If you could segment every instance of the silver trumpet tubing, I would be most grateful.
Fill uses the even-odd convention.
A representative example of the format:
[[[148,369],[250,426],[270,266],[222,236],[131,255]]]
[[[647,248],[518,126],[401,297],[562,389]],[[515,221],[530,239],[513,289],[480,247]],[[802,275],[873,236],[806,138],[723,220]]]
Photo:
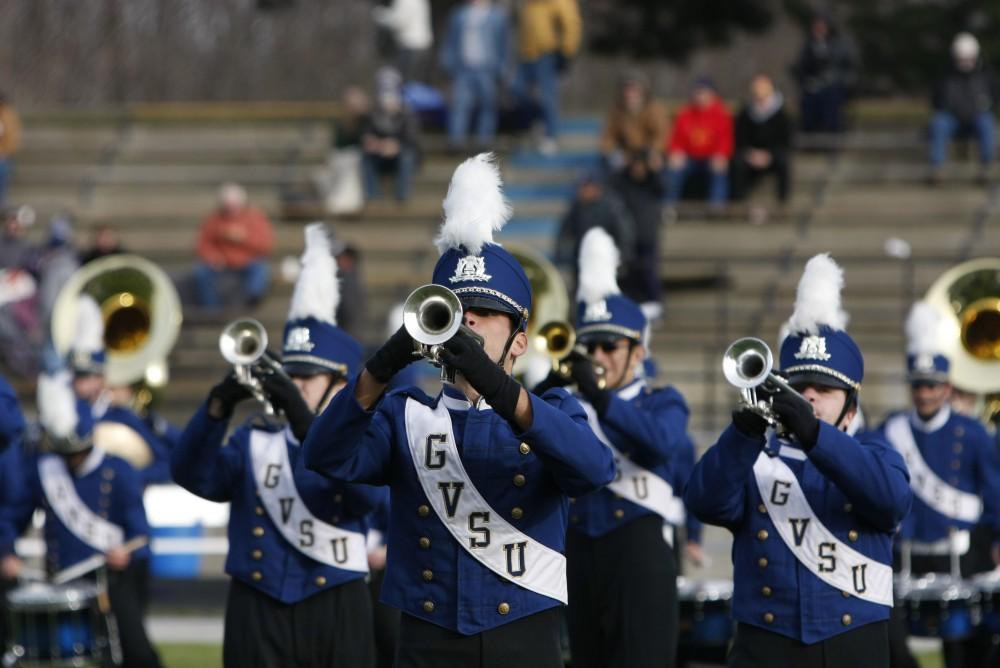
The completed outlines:
[[[773,372],[774,357],[766,342],[754,337],[745,337],[736,340],[729,346],[723,356],[723,373],[728,382],[740,390],[741,404],[764,418],[770,426],[780,433],[784,433],[785,429],[772,407],[771,396],[780,392],[788,393],[807,401],[804,397],[790,386],[784,379]],[[758,390],[762,390],[766,396],[758,396]]]
[[[227,324],[223,329],[219,338],[219,349],[224,359],[233,366],[237,380],[249,390],[255,399],[262,404],[265,412],[273,416],[276,412],[266,395],[259,376],[284,372],[279,362],[267,353],[268,337],[266,330],[260,322],[252,318],[239,318]]]
[[[461,330],[482,345],[483,338],[463,324],[463,308],[457,295],[446,287],[434,284],[428,284],[415,289],[405,300],[403,308],[403,323],[406,330],[415,341],[415,353],[442,369],[442,380],[454,383],[455,373],[440,361],[440,352],[442,344],[454,337]]]

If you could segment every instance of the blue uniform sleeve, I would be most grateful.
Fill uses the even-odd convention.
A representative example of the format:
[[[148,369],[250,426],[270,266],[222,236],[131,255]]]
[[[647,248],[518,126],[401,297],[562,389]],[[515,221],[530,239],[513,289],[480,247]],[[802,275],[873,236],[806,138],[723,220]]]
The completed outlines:
[[[689,434],[685,434],[684,441],[681,445],[671,463],[672,483],[675,496],[682,496],[694,466],[695,454],[695,444]],[[685,517],[686,538],[688,542],[701,543],[703,525],[690,510],[686,510]]]
[[[384,485],[388,483],[388,471],[391,458],[392,430],[391,420],[387,411],[395,395],[383,396],[373,411],[365,411],[355,399],[356,377],[336,395],[324,411],[313,421],[303,445],[304,462],[307,468],[333,479],[375,485]]]
[[[552,474],[560,487],[566,494],[576,497],[598,490],[612,481],[616,472],[613,456],[610,449],[600,442],[591,429],[582,406],[562,388],[553,388],[540,397],[527,393],[532,403],[533,419],[530,429],[516,436],[530,445]]]
[[[14,390],[4,378],[0,377],[0,450],[5,449],[20,439],[26,425]]]
[[[667,463],[684,444],[689,414],[687,406],[680,394],[673,390],[661,390],[644,397],[641,404],[613,395],[604,414],[601,418],[601,422],[623,438],[611,438],[618,449],[631,456],[638,455],[657,463]]]
[[[170,466],[174,481],[182,487],[194,494],[211,501],[222,502],[231,500],[234,487],[241,478],[243,471],[243,455],[237,444],[240,437],[246,438],[247,430],[243,429],[234,434],[226,446],[222,446],[229,420],[216,420],[207,415],[207,404],[203,404],[188,424],[170,458]]]
[[[1000,543],[1000,450],[994,444],[990,436],[980,424],[971,421],[970,429],[975,429],[974,436],[975,440],[977,488],[980,493],[983,504],[983,512],[980,523],[990,527],[993,535],[992,540],[994,544]]]
[[[684,501],[688,511],[705,523],[732,528],[742,521],[745,513],[747,498],[747,481],[752,472],[753,465],[765,444],[764,438],[747,437],[730,424],[717,441],[695,465],[684,492]]]
[[[143,501],[143,479],[141,474],[125,462],[116,485],[116,491],[118,495],[117,503],[125,509],[123,529],[126,541],[138,536],[151,537],[151,531],[146,514]]]
[[[37,470],[37,458],[33,457],[19,456],[12,465],[17,467],[9,472],[21,476],[22,482],[0,507],[0,556],[14,554],[14,546],[16,539],[25,531],[35,509],[42,504],[42,492]]]
[[[901,456],[881,440],[873,440],[863,443],[822,421],[816,445],[809,451],[808,456],[818,469],[838,487],[842,493],[850,499],[856,512],[862,516],[874,527],[891,533],[909,512],[912,501],[908,470]]]

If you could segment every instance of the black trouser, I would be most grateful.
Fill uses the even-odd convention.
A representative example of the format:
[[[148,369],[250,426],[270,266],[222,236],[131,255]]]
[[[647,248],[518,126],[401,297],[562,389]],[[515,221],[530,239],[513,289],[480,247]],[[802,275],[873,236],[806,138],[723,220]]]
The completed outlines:
[[[373,625],[369,595],[363,578],[324,591],[294,604],[285,604],[234,578],[231,582],[226,610],[223,649],[223,663],[228,668],[369,668],[374,665]]]
[[[728,662],[729,668],[771,668],[786,667],[831,668],[885,668],[889,662],[888,622],[882,621],[869,624],[817,643],[807,645],[797,640],[747,624],[739,623]]]
[[[675,665],[678,625],[678,607],[676,585],[677,568],[673,553],[663,538],[661,517],[647,514],[599,538],[590,538],[574,530],[568,532],[566,549],[569,596],[568,621],[573,668],[638,667],[662,668]]]
[[[400,611],[379,601],[380,594],[385,574],[385,568],[372,572],[369,584],[369,590],[371,598],[374,627],[374,636],[376,660],[376,668],[391,668],[393,664],[399,639]]]
[[[108,571],[108,595],[111,607],[117,626],[122,652],[124,668],[159,668],[160,660],[145,631],[144,620],[149,601],[150,583],[149,559],[135,560],[123,571]]]
[[[475,635],[465,636],[407,614],[401,616],[399,647],[395,664],[396,668],[559,668],[563,665],[559,639],[561,616],[561,608],[555,607]]]
[[[790,164],[786,153],[781,151],[773,151],[772,156],[772,162],[767,168],[760,169],[750,165],[742,155],[736,156],[733,162],[733,189],[734,199],[744,199],[758,179],[769,173],[775,174],[776,180],[776,195],[779,202],[784,203],[788,200],[790,185]]]

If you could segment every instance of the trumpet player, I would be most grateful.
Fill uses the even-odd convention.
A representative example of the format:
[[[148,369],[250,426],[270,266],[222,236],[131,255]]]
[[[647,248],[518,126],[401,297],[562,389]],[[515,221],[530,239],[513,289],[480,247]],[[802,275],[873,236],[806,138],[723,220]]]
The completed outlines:
[[[638,305],[620,293],[616,278],[620,256],[612,238],[602,228],[593,228],[584,235],[580,246],[577,321],[577,345],[586,348],[587,356],[577,355],[571,361],[571,374],[592,430],[616,457],[619,476],[598,492],[576,498],[571,506],[567,548],[569,593],[568,624],[573,667],[616,666],[625,668],[673,666],[675,662],[678,620],[675,555],[665,539],[664,524],[676,525],[682,523],[671,485],[671,459],[686,443],[688,408],[681,394],[672,387],[653,389],[641,375],[646,351],[642,342],[646,319]],[[602,367],[604,383],[600,385],[593,365]]]
[[[378,503],[377,489],[338,483],[304,469],[301,445],[317,411],[324,409],[360,363],[360,345],[336,325],[334,317],[339,296],[335,265],[322,224],[306,227],[306,248],[284,332],[281,370],[255,366],[252,377],[260,382],[266,400],[288,423],[259,417],[236,430],[222,446],[235,405],[251,397],[251,391],[233,372],[211,390],[205,403],[187,426],[172,456],[172,472],[177,483],[203,498],[231,504],[228,534],[230,547],[225,569],[231,578],[224,625],[223,658],[226,668],[269,668],[339,666],[364,668],[373,664],[372,610],[365,581],[368,570],[365,517]]]
[[[306,465],[335,479],[390,485],[392,505],[388,529],[388,560],[381,600],[402,610],[396,664],[397,668],[513,665],[523,668],[563,666],[559,640],[562,604],[566,603],[566,561],[563,553],[569,496],[579,496],[609,483],[615,472],[610,452],[591,432],[580,404],[561,388],[537,398],[511,377],[513,362],[527,350],[526,325],[531,307],[531,286],[522,266],[492,238],[511,214],[502,192],[499,170],[489,154],[480,154],[457,167],[444,202],[445,219],[437,243],[442,254],[433,271],[433,283],[452,289],[460,302],[461,322],[475,337],[463,329],[433,350],[435,359],[452,378],[436,398],[410,387],[385,394],[388,383],[414,360],[415,339],[404,326],[379,349],[314,424],[305,443]]]
[[[860,440],[845,433],[856,410],[864,369],[862,353],[845,328],[847,317],[841,307],[842,269],[825,253],[810,259],[798,286],[794,312],[780,350],[781,366],[791,390],[778,389],[771,401],[735,410],[732,423],[695,466],[684,496],[689,509],[705,522],[728,528],[733,534],[734,589],[733,614],[738,624],[728,664],[733,667],[798,665],[863,668],[889,665],[888,620],[893,603],[892,535],[911,507],[908,471],[901,457],[881,440]],[[784,435],[768,435],[769,419],[778,422]]]

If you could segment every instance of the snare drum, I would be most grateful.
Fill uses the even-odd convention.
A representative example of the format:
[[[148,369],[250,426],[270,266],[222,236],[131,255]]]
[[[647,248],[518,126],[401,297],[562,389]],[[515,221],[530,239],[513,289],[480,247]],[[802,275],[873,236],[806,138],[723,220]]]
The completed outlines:
[[[713,580],[699,581],[678,577],[677,584],[679,604],[679,645],[705,647],[717,647],[727,645],[733,635],[734,625],[731,612],[733,591],[733,581]]]
[[[978,574],[972,578],[973,584],[979,592],[981,609],[981,626],[990,634],[1000,634],[1000,570],[995,570],[990,572]]]
[[[937,637],[943,640],[957,640],[969,637],[979,623],[980,615],[979,593],[968,581],[941,574],[929,574],[901,582],[899,588],[899,597],[906,613],[910,634],[914,636]]]
[[[18,587],[8,593],[9,636],[6,640],[7,651],[18,659],[20,666],[71,667],[88,665],[100,661],[107,651],[108,644],[105,619],[97,607],[97,587],[92,584],[78,584],[58,586],[35,582]]]

